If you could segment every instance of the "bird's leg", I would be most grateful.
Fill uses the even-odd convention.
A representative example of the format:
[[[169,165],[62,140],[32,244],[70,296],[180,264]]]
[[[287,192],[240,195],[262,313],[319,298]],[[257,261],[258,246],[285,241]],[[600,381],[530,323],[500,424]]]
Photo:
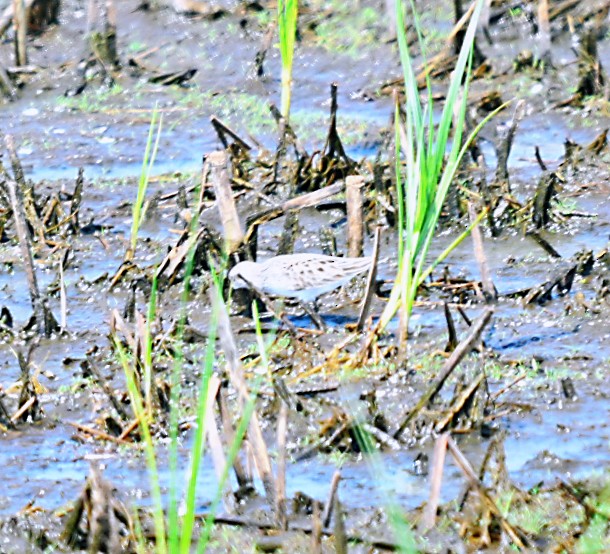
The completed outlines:
[[[299,302],[302,307],[307,314],[312,320],[318,329],[323,331],[326,330],[326,326],[324,322],[320,316],[318,312],[317,302],[315,301],[310,303],[306,302]]]
[[[251,317],[251,306],[253,297],[253,293],[251,289],[245,288],[237,289],[232,291],[232,302],[234,306],[237,306],[237,310],[230,315],[246,314]]]
[[[258,298],[265,306],[274,316],[285,324],[289,331],[295,336],[297,336],[297,330],[287,318],[282,314],[277,314],[273,308],[273,304],[269,297],[265,293],[259,289],[246,279],[242,277],[243,280],[247,283],[250,288]]]

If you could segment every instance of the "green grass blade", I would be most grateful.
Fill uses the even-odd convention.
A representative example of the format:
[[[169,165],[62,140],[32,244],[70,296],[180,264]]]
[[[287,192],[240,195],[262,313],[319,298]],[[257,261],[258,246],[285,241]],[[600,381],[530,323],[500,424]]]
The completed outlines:
[[[442,155],[444,155],[444,148],[441,154],[440,147],[447,143],[453,118],[453,109],[458,97],[466,71],[467,65],[471,66],[472,55],[477,25],[483,5],[483,0],[477,0],[466,31],[464,36],[462,48],[458,56],[457,62],[451,78],[450,84],[441,116],[437,138],[437,143],[439,146],[437,163],[442,164]],[[465,104],[467,100],[465,93],[462,98],[462,102]],[[455,130],[459,132],[460,128],[454,127]]]
[[[483,218],[487,213],[487,208],[481,212],[469,226],[455,239],[451,243],[426,269],[426,270],[421,273],[418,279],[417,286],[419,287],[432,272],[436,268],[438,264],[445,260],[449,255],[452,252],[457,248],[470,233],[474,227],[480,223]]]
[[[156,311],[158,283],[155,275],[152,282],[150,299],[149,300],[147,318],[145,329],[144,345],[145,344],[143,375],[143,386],[145,397],[146,407],[150,415],[153,406],[152,393],[152,361],[153,343],[151,326],[156,316]]]
[[[415,75],[406,37],[402,1],[396,0],[396,22],[400,61],[403,69],[404,84],[405,88],[406,110],[413,118],[413,124],[418,128],[422,128],[422,109]]]
[[[282,62],[281,93],[281,113],[285,119],[289,119],[291,100],[293,61],[296,33],[298,13],[298,0],[278,0],[278,22],[280,45],[280,50]]]
[[[114,345],[125,373],[127,387],[135,415],[139,423],[139,428],[143,438],[145,455],[150,481],[153,506],[153,517],[156,541],[156,546],[155,550],[157,554],[168,554],[165,519],[154,443],[148,421],[148,415],[145,409],[134,371],[120,341],[114,336]]]
[[[205,451],[205,426],[208,390],[210,379],[213,373],[215,360],[216,323],[217,317],[214,312],[211,317],[206,348],[204,367],[199,394],[197,413],[197,426],[191,452],[191,465],[185,500],[185,513],[182,523],[180,547],[181,554],[188,554],[191,550],[195,518],[197,484],[199,472]],[[221,282],[216,285],[221,287]],[[212,277],[217,280],[216,276]]]
[[[400,231],[398,235],[398,265],[401,266],[404,254],[404,235],[402,231],[405,227],[405,206],[400,154],[400,130],[401,126],[399,106],[396,103],[395,110],[395,171],[396,185],[397,207],[397,224]]]
[[[404,129],[399,117],[395,117],[396,156],[395,171],[397,209],[399,216],[398,240],[399,270],[388,302],[380,319],[377,329],[384,329],[399,308],[401,312],[401,328],[405,328],[414,303],[422,276],[428,274],[423,268],[449,188],[467,148],[462,142],[467,103],[468,86],[471,70],[476,27],[483,0],[478,0],[474,6],[459,55],[449,85],[439,123],[434,125],[434,105],[429,76],[426,72],[428,103],[423,111],[405,32],[402,2],[396,2],[396,20],[399,51],[405,85],[405,120]],[[423,50],[423,37],[414,4],[411,0],[411,10],[415,27]],[[446,152],[451,130],[454,134],[451,148]],[[482,125],[477,127],[466,142],[468,143],[480,129]],[[405,163],[404,171],[399,159],[402,155]]]
[[[142,219],[142,210],[150,175],[156,156],[158,149],[162,127],[163,119],[155,106],[152,116],[139,180],[136,201],[133,207],[130,243],[131,254],[135,253],[139,229]],[[155,126],[157,130],[153,147],[153,138]]]
[[[258,392],[258,387],[256,383],[243,409],[232,444],[230,446],[224,469],[218,484],[215,496],[211,503],[208,515],[205,520],[203,532],[202,532],[197,549],[197,553],[203,553],[209,542],[214,521],[222,496],[224,488],[234,461],[240,449],[254,411]]]
[[[385,508],[388,514],[388,519],[393,532],[395,541],[398,547],[397,551],[403,554],[417,554],[418,550],[416,541],[410,525],[406,519],[403,511],[400,506],[390,485],[394,481],[384,468],[380,455],[369,433],[359,424],[354,427],[356,440],[363,453],[376,489],[382,494],[385,500]]]

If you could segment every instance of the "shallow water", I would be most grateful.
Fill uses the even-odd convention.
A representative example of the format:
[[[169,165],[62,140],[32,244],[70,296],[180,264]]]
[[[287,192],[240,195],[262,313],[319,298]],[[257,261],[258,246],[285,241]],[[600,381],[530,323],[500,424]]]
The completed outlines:
[[[15,136],[28,179],[45,182],[46,189],[72,188],[78,167],[84,167],[87,182],[81,219],[113,225],[103,233],[108,249],[95,237],[78,238],[76,264],[66,270],[69,335],[43,344],[34,353],[34,363],[44,371],[39,380],[49,391],[41,397],[46,421],[8,432],[0,439],[4,486],[0,490],[0,515],[14,514],[32,499],[41,508],[55,509],[76,498],[92,460],[104,464],[106,477],[145,505],[148,501],[144,457],[102,443],[74,441],[70,421],[90,424],[103,400],[75,385],[81,378],[77,362],[65,363],[67,357],[82,359],[92,345],[106,345],[111,310],[123,308],[127,292],[120,289],[111,293],[97,279],[119,268],[128,241],[132,203],[147,135],[151,106],[157,101],[164,114],[164,129],[153,176],[174,176],[152,183],[149,193],[175,191],[182,182],[198,182],[202,156],[220,145],[207,119],[222,110],[224,119],[248,140],[249,127],[240,108],[245,96],[218,108],[196,96],[209,89],[229,96],[238,86],[258,108],[277,98],[278,82],[271,77],[260,83],[246,79],[257,37],[227,53],[218,51],[218,41],[240,34],[221,22],[216,40],[205,38],[214,25],[204,21],[199,28],[184,18],[162,12],[157,16],[166,24],[154,27],[157,42],[173,41],[169,49],[152,58],[172,57],[177,66],[200,65],[193,89],[183,91],[150,86],[130,76],[123,84],[124,90],[82,110],[59,99],[72,79],[66,73],[50,86],[43,75],[18,100],[0,109],[0,129]],[[531,402],[533,413],[514,413],[501,420],[509,474],[522,487],[590,475],[610,463],[608,385],[602,369],[610,357],[608,307],[602,305],[597,312],[572,309],[577,292],[592,300],[597,282],[578,277],[570,294],[542,306],[524,306],[501,295],[541,284],[579,250],[600,250],[608,244],[610,218],[609,187],[601,184],[607,175],[602,172],[581,178],[583,183],[601,183],[576,199],[577,209],[597,216],[575,219],[543,233],[565,260],[553,261],[534,242],[511,231],[496,239],[485,238],[488,262],[501,299],[483,341],[505,361],[539,359],[541,376],[526,380],[514,398]],[[373,158],[393,109],[387,97],[366,103],[356,94],[398,74],[397,60],[377,45],[368,59],[329,54],[319,47],[303,47],[296,72],[293,115],[309,149],[323,147],[330,81],[339,81],[339,127],[346,137],[349,156]],[[607,117],[585,118],[566,111],[551,111],[536,82],[528,83],[530,111],[519,127],[509,162],[514,195],[523,201],[531,196],[542,173],[533,156],[536,145],[550,169],[556,169],[563,157],[565,138],[587,145],[609,122]],[[432,455],[432,440],[395,453],[380,455],[381,474],[360,457],[347,458],[342,465],[341,501],[350,509],[383,505],[386,493],[375,482],[390,482],[400,504],[410,509],[422,503],[428,495],[429,477],[413,475],[413,462],[418,454]],[[21,326],[32,312],[18,254],[5,244],[1,251],[6,270],[0,273],[2,300]],[[299,490],[323,501],[336,466],[328,457],[318,456],[313,459],[288,465],[288,496]],[[161,210],[143,226],[142,236],[150,240],[141,256],[151,268],[174,241],[172,213]],[[446,340],[442,308],[417,308],[411,321],[415,342],[428,352]],[[297,251],[319,250],[318,228],[343,216],[312,211],[303,213]],[[451,274],[477,280],[479,275],[469,239],[446,262]],[[78,30],[67,16],[38,63],[57,64],[64,60],[53,45],[75,38]],[[357,317],[353,305],[334,310],[338,301],[332,296],[322,302],[330,327],[340,328]],[[121,37],[123,48],[128,41],[146,41],[153,23],[138,12],[130,18],[129,38]],[[460,471],[448,462],[442,492],[444,501],[455,498],[465,483]],[[474,467],[483,457],[489,441],[473,434],[459,442]],[[7,345],[0,346],[3,388],[19,379],[19,369]],[[259,250],[263,257],[273,254],[282,223],[281,219],[261,231]],[[216,486],[209,459],[201,473],[200,504],[204,508]],[[484,130],[482,144],[490,176],[494,168],[495,121]],[[574,378],[578,399],[566,401],[558,378],[548,377],[553,372]],[[262,147],[273,148],[277,138],[274,126],[266,122],[255,135]],[[57,267],[40,268],[39,283],[44,290],[56,277]],[[433,250],[437,252],[456,235],[456,226],[449,227]],[[394,239],[385,235],[381,256],[390,258],[395,250]],[[379,271],[382,278],[391,280],[396,268],[386,260]],[[278,54],[272,51],[267,71],[277,76]],[[192,318],[195,323],[206,321],[206,308]],[[161,478],[166,487],[171,477],[162,464]],[[307,326],[307,318],[294,316],[293,323]],[[467,310],[472,319],[481,309],[475,306]],[[58,314],[59,299],[52,299],[51,308]],[[508,118],[508,113],[498,117],[497,125]],[[345,248],[339,232],[338,249]]]

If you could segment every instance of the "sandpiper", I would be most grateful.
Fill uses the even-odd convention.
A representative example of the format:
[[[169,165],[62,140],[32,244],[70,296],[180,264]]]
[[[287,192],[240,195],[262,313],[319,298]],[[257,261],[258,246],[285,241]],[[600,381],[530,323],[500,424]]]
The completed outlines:
[[[320,321],[316,314],[307,309],[306,303],[314,303],[319,296],[331,291],[348,282],[354,277],[370,268],[371,258],[348,258],[306,253],[298,253],[277,256],[260,263],[246,261],[236,264],[230,271],[228,276],[234,288],[247,288],[251,286],[268,295],[294,298],[300,301],[305,309],[320,327]]]

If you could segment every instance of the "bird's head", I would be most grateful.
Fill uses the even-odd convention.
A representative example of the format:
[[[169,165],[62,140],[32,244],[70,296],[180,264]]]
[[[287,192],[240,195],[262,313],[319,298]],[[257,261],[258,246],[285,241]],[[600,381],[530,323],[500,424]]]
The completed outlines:
[[[249,261],[244,261],[235,265],[228,273],[228,277],[231,282],[233,289],[249,288],[248,282],[256,284],[256,278],[258,267],[256,263]]]

